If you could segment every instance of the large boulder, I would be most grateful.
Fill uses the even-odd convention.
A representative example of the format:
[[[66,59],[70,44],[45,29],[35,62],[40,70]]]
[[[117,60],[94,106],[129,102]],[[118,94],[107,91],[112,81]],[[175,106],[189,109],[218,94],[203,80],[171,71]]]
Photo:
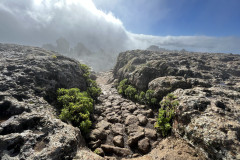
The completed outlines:
[[[148,88],[155,91],[155,93],[156,97],[160,97],[161,98],[168,94],[169,93],[179,88],[185,89],[190,88],[192,87],[190,83],[185,79],[183,77],[177,76],[168,76],[164,77],[160,77],[153,80],[148,84]]]
[[[59,88],[69,88],[76,87],[86,91],[86,81],[83,75],[83,71],[80,67],[78,62],[74,60],[49,51],[47,51],[37,47],[31,47],[16,45],[0,44],[0,109],[0,159],[70,159],[74,157],[79,147],[86,145],[79,129],[63,122],[58,119],[56,109],[50,104],[54,104],[56,97],[56,90]]]

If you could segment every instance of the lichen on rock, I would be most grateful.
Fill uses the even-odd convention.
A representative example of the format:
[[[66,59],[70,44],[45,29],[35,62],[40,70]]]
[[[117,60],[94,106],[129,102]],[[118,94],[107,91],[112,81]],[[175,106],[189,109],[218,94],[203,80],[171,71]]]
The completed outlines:
[[[57,88],[71,88],[75,87],[83,90],[87,89],[86,81],[83,76],[83,72],[79,66],[79,62],[52,52],[44,50],[40,48],[6,44],[0,44],[0,64],[1,68],[0,75],[0,144],[0,159],[70,159],[74,157],[79,147],[85,146],[85,142],[81,135],[80,130],[69,124],[64,123],[56,117],[58,114],[56,109],[53,105],[56,100],[56,92]]]

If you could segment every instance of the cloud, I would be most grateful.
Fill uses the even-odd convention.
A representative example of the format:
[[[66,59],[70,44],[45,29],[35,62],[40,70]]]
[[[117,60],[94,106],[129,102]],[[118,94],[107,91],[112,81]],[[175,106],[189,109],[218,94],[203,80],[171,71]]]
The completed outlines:
[[[22,2],[13,0],[2,0],[0,5],[1,19],[1,27],[0,34],[5,36],[0,36],[0,41],[5,42],[3,41],[18,43],[40,45],[38,44],[53,42],[60,37],[63,37],[69,41],[73,45],[79,42],[83,43],[91,48],[104,48],[108,50],[121,48],[128,39],[128,37],[121,21],[113,16],[112,13],[105,13],[97,9],[92,1],[88,0],[47,0],[26,0]]]
[[[95,64],[96,60],[102,59],[101,64],[104,69],[105,64],[109,63],[114,64],[113,60],[120,51],[131,49],[144,49],[151,45],[157,45],[171,49],[181,49],[183,48],[195,51],[228,52],[240,53],[240,39],[235,37],[219,37],[197,36],[167,36],[163,37],[159,36],[144,35],[131,33],[124,28],[124,24],[110,12],[107,13],[97,8],[96,7],[92,0],[25,0],[21,1],[11,0],[1,0],[0,5],[0,19],[1,23],[0,28],[0,42],[7,43],[14,43],[41,46],[47,43],[52,43],[53,48],[57,39],[62,38],[66,40],[68,44],[65,46],[69,46],[76,50],[79,46],[85,46],[90,54],[90,52],[98,53],[98,56],[88,60],[97,67],[99,67]],[[74,53],[75,58],[81,59],[84,57],[75,57],[79,54]],[[68,54],[73,54],[70,50]],[[110,56],[114,57],[109,59]]]
[[[200,36],[155,36],[147,35],[135,34],[129,33],[133,38],[135,42],[135,47],[140,46],[142,46],[142,48],[146,48],[147,47],[151,44],[157,45],[163,48],[174,49],[186,49],[190,51],[209,52],[218,52],[223,53],[221,52],[230,53],[240,53],[240,48],[239,46],[240,42],[240,38],[234,37],[220,37]]]
[[[93,0],[93,1],[97,7],[102,9],[105,11],[114,11],[123,22],[124,26],[130,31],[136,33],[140,33],[143,31],[151,32],[152,28],[151,24],[153,24],[168,17],[167,15],[170,13],[171,9],[166,5],[166,1],[162,0],[151,0],[151,2],[148,1],[150,0],[132,0],[128,1],[124,0]]]

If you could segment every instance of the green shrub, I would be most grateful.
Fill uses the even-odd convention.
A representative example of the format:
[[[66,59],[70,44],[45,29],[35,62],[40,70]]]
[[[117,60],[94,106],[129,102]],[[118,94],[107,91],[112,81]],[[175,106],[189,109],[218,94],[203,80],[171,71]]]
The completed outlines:
[[[135,95],[137,95],[137,91],[136,88],[132,87],[134,86],[129,85],[128,86],[124,92],[126,96],[130,99],[134,100],[135,99]]]
[[[97,85],[96,81],[89,79],[88,80],[88,87],[87,91],[90,96],[95,100],[96,100],[99,95],[100,97],[101,91],[101,90]]]
[[[94,150],[94,153],[98,155],[102,154],[101,153],[98,148]]]
[[[135,100],[139,102],[139,95],[137,93],[134,97],[134,101]]]
[[[87,65],[83,64],[79,64],[80,68],[82,69],[84,73],[83,75],[86,80],[88,89],[87,90],[88,94],[95,100],[97,100],[97,97],[100,96],[101,92],[101,90],[98,86],[96,82],[97,81],[95,81],[91,79],[90,78],[90,69]]]
[[[156,106],[157,104],[157,100],[154,96],[154,91],[152,90],[147,90],[146,93],[142,91],[139,93],[136,88],[135,88],[131,85],[128,84],[128,80],[127,79],[123,79],[119,84],[117,88],[119,94],[120,94],[127,97],[128,98],[134,101],[137,101],[142,104],[148,104],[146,105]]]
[[[128,81],[129,80],[125,79],[120,82],[118,87],[117,88],[119,94],[124,95],[125,95],[125,90],[127,89],[128,85],[127,86]]]
[[[141,91],[139,95],[139,101],[140,103],[144,103],[146,101],[145,92]]]
[[[93,109],[93,100],[89,95],[87,92],[79,92],[81,91],[77,88],[66,89],[60,88],[57,92],[58,97],[57,99],[59,103],[62,107],[61,113],[59,116],[61,120],[66,121],[70,121],[74,126],[78,126],[85,135],[89,130],[90,126],[91,128],[92,123],[90,120],[90,114],[92,113]]]
[[[145,96],[147,101],[150,101],[151,99],[152,97],[153,99],[154,91],[152,90],[147,90]]]
[[[82,75],[86,78],[89,78],[90,73],[90,69],[87,65],[83,64],[80,64],[80,68],[83,70],[84,74]]]
[[[58,89],[57,94],[57,100],[62,109],[59,118],[64,121],[70,121],[74,126],[78,126],[85,135],[89,130],[90,126],[91,128],[92,123],[90,119],[90,116],[93,111],[93,106],[94,102],[101,93],[101,90],[97,85],[96,81],[90,79],[90,69],[87,65],[83,64],[79,64],[80,69],[83,71],[83,75],[87,83],[87,91],[81,92],[78,88],[64,89],[62,88]]]
[[[152,90],[147,90],[145,95],[146,101],[147,104],[150,105],[156,105],[157,104],[157,100],[154,96],[154,91]]]
[[[168,94],[160,103],[161,107],[159,110],[157,122],[156,121],[155,127],[160,133],[161,131],[162,136],[166,136],[170,131],[172,127],[172,123],[175,113],[175,109],[179,104],[179,103],[176,99],[177,97],[172,94]]]
[[[150,104],[152,105],[156,105],[157,103],[157,99],[155,98],[151,98],[151,100]]]
[[[52,55],[52,58],[55,59],[58,57],[56,55]]]
[[[101,93],[101,89],[98,87],[89,87],[87,90],[88,94],[95,100],[98,98],[96,97],[99,97]]]

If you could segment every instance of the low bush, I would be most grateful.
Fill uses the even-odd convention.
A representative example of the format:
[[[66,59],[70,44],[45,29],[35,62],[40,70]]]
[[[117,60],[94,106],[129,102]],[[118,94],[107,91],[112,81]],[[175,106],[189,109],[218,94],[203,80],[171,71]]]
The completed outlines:
[[[145,92],[141,91],[138,95],[137,94],[135,98],[139,101],[137,102],[144,104],[146,101]]]
[[[91,79],[90,78],[90,69],[87,65],[83,64],[79,64],[80,68],[82,69],[84,73],[83,75],[86,80],[88,89],[87,90],[88,94],[95,100],[97,100],[97,97],[101,94],[101,90],[98,86],[96,82],[97,81],[95,81]]]
[[[152,90],[147,90],[146,93],[143,91],[138,91],[136,88],[129,84],[127,79],[121,80],[117,88],[119,94],[120,94],[134,101],[136,101],[142,104],[144,104],[152,106],[156,106],[157,104],[157,100],[154,96],[154,91]]]
[[[59,103],[62,107],[61,113],[59,116],[61,120],[65,121],[69,121],[75,126],[79,127],[81,131],[85,134],[88,132],[90,127],[91,127],[92,123],[90,119],[90,114],[92,113],[93,109],[93,100],[89,95],[87,92],[79,92],[81,91],[77,88],[66,89],[60,88],[57,92],[58,97],[57,99]]]
[[[135,98],[136,93],[137,95],[137,89],[130,85],[128,85],[128,86],[125,90],[124,92],[126,96],[130,99],[134,100]]]
[[[98,148],[94,150],[94,153],[98,155],[102,154],[101,153]]]
[[[52,55],[52,58],[55,59],[58,57],[56,55]]]
[[[125,95],[125,90],[127,89],[128,85],[128,81],[129,80],[126,79],[122,80],[119,84],[117,88],[119,94],[126,96]]]
[[[88,80],[88,87],[87,91],[90,96],[95,100],[97,100],[97,97],[99,97],[101,93],[101,90],[97,85],[96,81],[89,79]]]
[[[152,90],[147,90],[145,95],[146,99],[146,103],[149,105],[156,105],[157,104],[157,100],[154,96],[154,91]]]
[[[91,127],[92,123],[90,119],[90,116],[93,111],[94,100],[97,100],[97,97],[101,94],[101,90],[97,85],[96,81],[90,79],[90,69],[87,65],[83,64],[79,64],[80,68],[83,72],[83,75],[86,80],[87,84],[87,91],[80,92],[80,89],[76,88],[67,89],[61,88],[57,90],[57,100],[61,109],[61,113],[58,117],[63,121],[67,122],[68,121],[72,123],[73,125],[79,127],[83,134],[85,134],[89,132],[89,128]]]
[[[169,133],[172,127],[172,124],[175,113],[175,109],[179,104],[179,103],[176,99],[178,98],[172,94],[168,94],[167,96],[163,98],[163,99],[160,103],[161,108],[159,110],[157,122],[156,121],[155,127],[164,137]]]

